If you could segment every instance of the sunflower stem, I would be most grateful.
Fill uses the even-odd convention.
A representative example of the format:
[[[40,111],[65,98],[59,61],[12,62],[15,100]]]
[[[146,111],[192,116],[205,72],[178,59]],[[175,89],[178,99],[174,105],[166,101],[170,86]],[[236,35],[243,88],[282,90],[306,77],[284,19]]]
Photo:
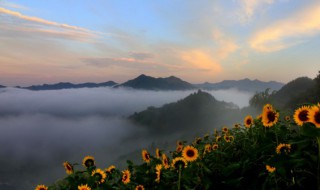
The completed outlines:
[[[183,166],[179,165],[179,173],[178,186],[178,190],[180,190],[181,186],[180,188],[181,178],[181,171],[182,167]]]
[[[320,190],[320,137],[317,137],[318,151],[318,162],[317,175],[318,189],[319,190]]]

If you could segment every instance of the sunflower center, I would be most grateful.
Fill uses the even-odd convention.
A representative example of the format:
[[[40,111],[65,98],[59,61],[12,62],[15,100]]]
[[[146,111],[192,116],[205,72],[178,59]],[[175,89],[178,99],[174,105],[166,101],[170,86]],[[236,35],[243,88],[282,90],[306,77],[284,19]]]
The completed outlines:
[[[123,181],[126,181],[128,177],[129,176],[125,175],[123,177]]]
[[[68,163],[66,166],[67,170],[72,170],[72,168]]]
[[[189,157],[193,157],[195,154],[193,150],[188,150],[186,153],[187,156]]]
[[[182,169],[183,168],[185,167],[185,163],[183,161],[179,160],[180,161],[177,161],[175,165],[177,169],[178,169],[180,165]]]
[[[267,123],[274,122],[276,117],[275,118],[275,113],[271,111],[267,113],[267,117],[269,122]]]
[[[247,125],[251,125],[251,120],[249,119],[247,119],[246,122]]]
[[[141,190],[142,190],[142,187],[139,187],[136,189]]]
[[[100,173],[96,173],[95,175],[94,173],[94,177],[99,181],[102,179],[102,175]]]
[[[85,166],[88,167],[95,165],[94,164],[93,160],[89,159],[90,160],[85,161]]]
[[[319,111],[315,113],[314,118],[315,122],[318,124],[320,124],[320,112]]]
[[[146,154],[145,157],[148,161],[150,158],[149,154]]]
[[[308,121],[308,111],[306,110],[304,110],[300,112],[298,116],[301,121],[303,122]]]

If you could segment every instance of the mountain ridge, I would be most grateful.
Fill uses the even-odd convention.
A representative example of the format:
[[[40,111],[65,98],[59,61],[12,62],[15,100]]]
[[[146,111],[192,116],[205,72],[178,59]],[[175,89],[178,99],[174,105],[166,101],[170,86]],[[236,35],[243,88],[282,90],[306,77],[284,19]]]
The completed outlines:
[[[111,80],[107,82],[98,83],[90,82],[76,84],[69,82],[62,82],[50,84],[34,85],[29,86],[25,87],[16,86],[16,88],[26,89],[31,90],[55,90],[66,89],[87,88],[106,87],[110,87],[119,88],[120,87],[147,90],[192,90],[196,89],[209,90],[223,90],[232,88],[237,89],[242,91],[257,92],[263,91],[268,88],[271,90],[279,90],[285,84],[275,81],[271,81],[265,82],[257,79],[251,80],[246,78],[239,80],[222,80],[224,81],[214,83],[206,82],[198,84],[193,84],[183,80],[175,76],[163,77],[158,78],[142,74],[134,78],[123,83],[117,83]],[[0,84],[0,88],[4,88],[7,86],[1,86]]]
[[[160,107],[155,107],[151,106],[144,110],[140,112],[136,112],[132,115],[128,117],[131,121],[137,124],[148,128],[148,129],[157,133],[164,133],[177,131],[187,129],[191,129],[196,127],[202,130],[208,129],[215,125],[221,125],[231,121],[230,118],[232,114],[234,116],[239,114],[239,107],[235,104],[217,100],[210,94],[201,90],[197,91],[175,102],[169,103],[164,105]],[[222,115],[228,114],[227,113],[231,115],[223,118]]]
[[[111,87],[117,84],[113,81],[107,81],[109,82],[95,83],[91,83],[91,82],[75,84],[68,82],[61,82],[52,84],[34,85],[26,87],[17,87],[20,88],[31,90],[36,90],[34,91],[41,90],[52,90],[69,89],[84,88],[88,88],[107,87]]]
[[[274,81],[269,81],[267,82],[261,81],[257,79],[251,80],[247,78],[243,78],[245,79],[237,80],[224,80],[220,82],[214,83],[205,82],[205,83],[196,84],[195,86],[205,90],[217,90],[235,88],[243,91],[258,92],[263,91],[268,88],[272,90],[279,90],[284,84],[280,82]]]

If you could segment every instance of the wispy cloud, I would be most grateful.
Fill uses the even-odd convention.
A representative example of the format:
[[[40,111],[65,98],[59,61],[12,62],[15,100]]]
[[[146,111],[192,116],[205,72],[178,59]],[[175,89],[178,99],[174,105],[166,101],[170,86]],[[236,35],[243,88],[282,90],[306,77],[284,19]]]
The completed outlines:
[[[285,19],[277,21],[267,27],[263,28],[255,33],[254,35],[250,40],[250,46],[254,49],[258,51],[265,52],[269,52],[281,50],[303,42],[309,37],[320,33],[320,3],[317,3],[312,6],[308,7],[297,13]]]
[[[21,12],[14,11],[1,7],[0,8],[0,15],[2,18],[2,25],[9,30],[14,30],[24,32],[29,32],[41,33],[53,36],[66,38],[71,39],[91,39],[98,38],[101,33],[84,28],[63,23],[60,23],[43,19],[38,17],[29,16],[19,13]],[[12,17],[16,19],[22,20],[29,23],[29,25],[13,20],[8,17]],[[32,24],[30,27],[30,23]]]
[[[165,71],[170,70],[176,70],[181,69],[181,67],[176,65],[172,65],[163,63],[159,63],[156,61],[152,59],[140,59],[129,57],[106,57],[102,58],[92,57],[88,57],[86,58],[82,58],[81,60],[91,66],[103,68],[109,67],[109,68],[113,67],[120,68],[124,68],[128,69],[137,70],[140,72],[145,72],[155,70]]]
[[[1,1],[0,4],[0,6],[5,7],[7,7],[17,9],[23,10],[27,10],[30,8],[21,5],[10,2],[5,1]]]
[[[138,60],[144,60],[154,58],[154,54],[145,52],[130,52],[130,56]]]
[[[212,35],[212,36],[214,40],[218,45],[219,46],[217,50],[217,54],[216,54],[220,60],[223,59],[227,58],[229,55],[230,54],[236,51],[239,47],[232,38],[229,37],[219,30],[218,29],[214,29]]]
[[[259,8],[266,4],[270,4],[274,3],[274,0],[239,0],[239,2],[241,6],[240,15],[240,19],[245,22],[249,21],[252,18]]]

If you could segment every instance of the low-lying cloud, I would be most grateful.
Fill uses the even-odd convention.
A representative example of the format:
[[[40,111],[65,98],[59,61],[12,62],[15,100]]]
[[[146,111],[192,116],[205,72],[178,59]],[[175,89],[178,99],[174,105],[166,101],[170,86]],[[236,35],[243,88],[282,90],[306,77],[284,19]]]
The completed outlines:
[[[113,164],[118,164],[119,157],[149,147],[153,141],[163,143],[176,139],[176,135],[164,139],[151,137],[144,128],[136,126],[126,119],[129,115],[143,110],[150,106],[160,107],[164,104],[174,102],[187,96],[195,91],[144,91],[128,89],[113,89],[109,88],[79,89],[43,91],[33,91],[11,88],[6,88],[0,90],[0,150],[2,166],[0,168],[0,189],[32,189],[36,184],[41,183],[51,184],[66,175],[61,162],[67,161],[81,163],[83,156],[91,155],[96,158],[98,166],[103,168]],[[233,101],[241,107],[247,105],[251,94],[241,92],[234,90],[210,91],[218,100]]]

